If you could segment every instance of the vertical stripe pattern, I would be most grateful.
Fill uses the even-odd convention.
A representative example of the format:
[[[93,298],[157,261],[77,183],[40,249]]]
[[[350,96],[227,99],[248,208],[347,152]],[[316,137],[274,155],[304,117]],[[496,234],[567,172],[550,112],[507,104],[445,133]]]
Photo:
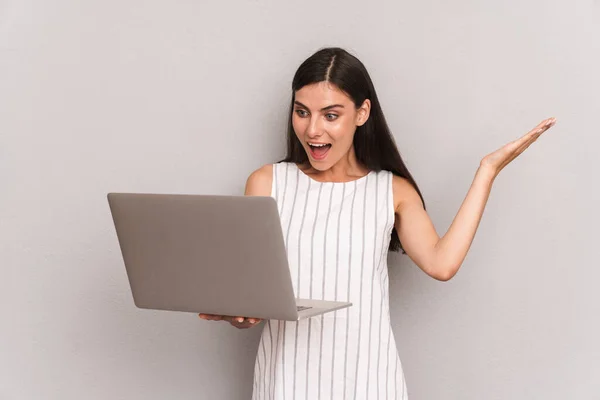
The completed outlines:
[[[353,307],[296,322],[271,320],[264,325],[254,367],[253,400],[364,399],[407,399],[406,385],[390,321],[388,289],[387,255],[394,219],[391,173],[386,171],[374,172],[351,182],[318,182],[305,174],[293,163],[273,164],[273,182],[271,195],[277,201],[288,258],[294,292],[297,298],[346,301],[353,302]]]

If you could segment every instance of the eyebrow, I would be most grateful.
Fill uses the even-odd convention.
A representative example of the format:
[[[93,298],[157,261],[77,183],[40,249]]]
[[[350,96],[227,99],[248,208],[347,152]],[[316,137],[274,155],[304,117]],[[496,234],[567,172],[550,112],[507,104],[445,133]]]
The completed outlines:
[[[333,108],[338,107],[344,108],[344,106],[340,104],[334,104],[321,108],[320,112],[321,111],[326,111]],[[300,102],[298,101],[294,101],[295,104],[307,109],[309,109],[309,108]]]

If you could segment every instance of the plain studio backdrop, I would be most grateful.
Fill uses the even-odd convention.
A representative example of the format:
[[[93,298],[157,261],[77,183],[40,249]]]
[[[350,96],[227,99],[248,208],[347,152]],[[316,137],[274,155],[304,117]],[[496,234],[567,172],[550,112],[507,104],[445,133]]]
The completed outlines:
[[[200,321],[195,314],[146,311],[134,307],[106,198],[109,191],[215,194],[241,194],[250,171],[283,158],[292,75],[301,62],[320,47],[341,46],[360,58],[369,70],[400,151],[423,192],[429,212],[440,234],[445,233],[465,196],[482,156],[527,132],[545,117],[556,116],[559,122],[498,176],[474,243],[460,271],[449,283],[431,280],[405,256],[390,254],[392,320],[411,400],[600,399],[600,266],[598,262],[598,164],[600,101],[600,3],[596,0],[554,1],[304,1],[253,1],[11,0],[0,2],[0,399],[250,399],[259,329],[238,330],[225,323]]]

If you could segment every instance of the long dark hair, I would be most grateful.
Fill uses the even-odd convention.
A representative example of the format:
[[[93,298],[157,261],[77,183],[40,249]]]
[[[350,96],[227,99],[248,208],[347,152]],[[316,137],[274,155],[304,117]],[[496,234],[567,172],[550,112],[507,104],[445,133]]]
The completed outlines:
[[[325,81],[334,84],[351,98],[357,108],[361,106],[365,99],[369,99],[371,103],[370,115],[367,121],[356,129],[353,144],[357,160],[368,169],[377,172],[385,170],[408,180],[417,191],[425,209],[425,203],[422,195],[416,183],[402,159],[386,121],[371,79],[365,67],[360,60],[343,49],[333,47],[320,49],[301,64],[295,74],[292,83],[292,99],[290,109],[287,133],[287,155],[281,162],[291,162],[302,165],[308,163],[308,157],[293,129],[292,116],[296,91],[307,85]],[[389,250],[394,251],[401,251],[406,254],[400,242],[396,229],[393,228]]]

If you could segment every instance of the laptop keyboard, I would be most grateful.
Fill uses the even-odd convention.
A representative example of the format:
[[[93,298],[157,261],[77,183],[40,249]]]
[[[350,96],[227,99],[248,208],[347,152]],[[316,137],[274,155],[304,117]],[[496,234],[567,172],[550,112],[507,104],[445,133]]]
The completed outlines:
[[[307,309],[311,309],[313,307],[303,306],[297,306],[297,311],[302,311]]]

